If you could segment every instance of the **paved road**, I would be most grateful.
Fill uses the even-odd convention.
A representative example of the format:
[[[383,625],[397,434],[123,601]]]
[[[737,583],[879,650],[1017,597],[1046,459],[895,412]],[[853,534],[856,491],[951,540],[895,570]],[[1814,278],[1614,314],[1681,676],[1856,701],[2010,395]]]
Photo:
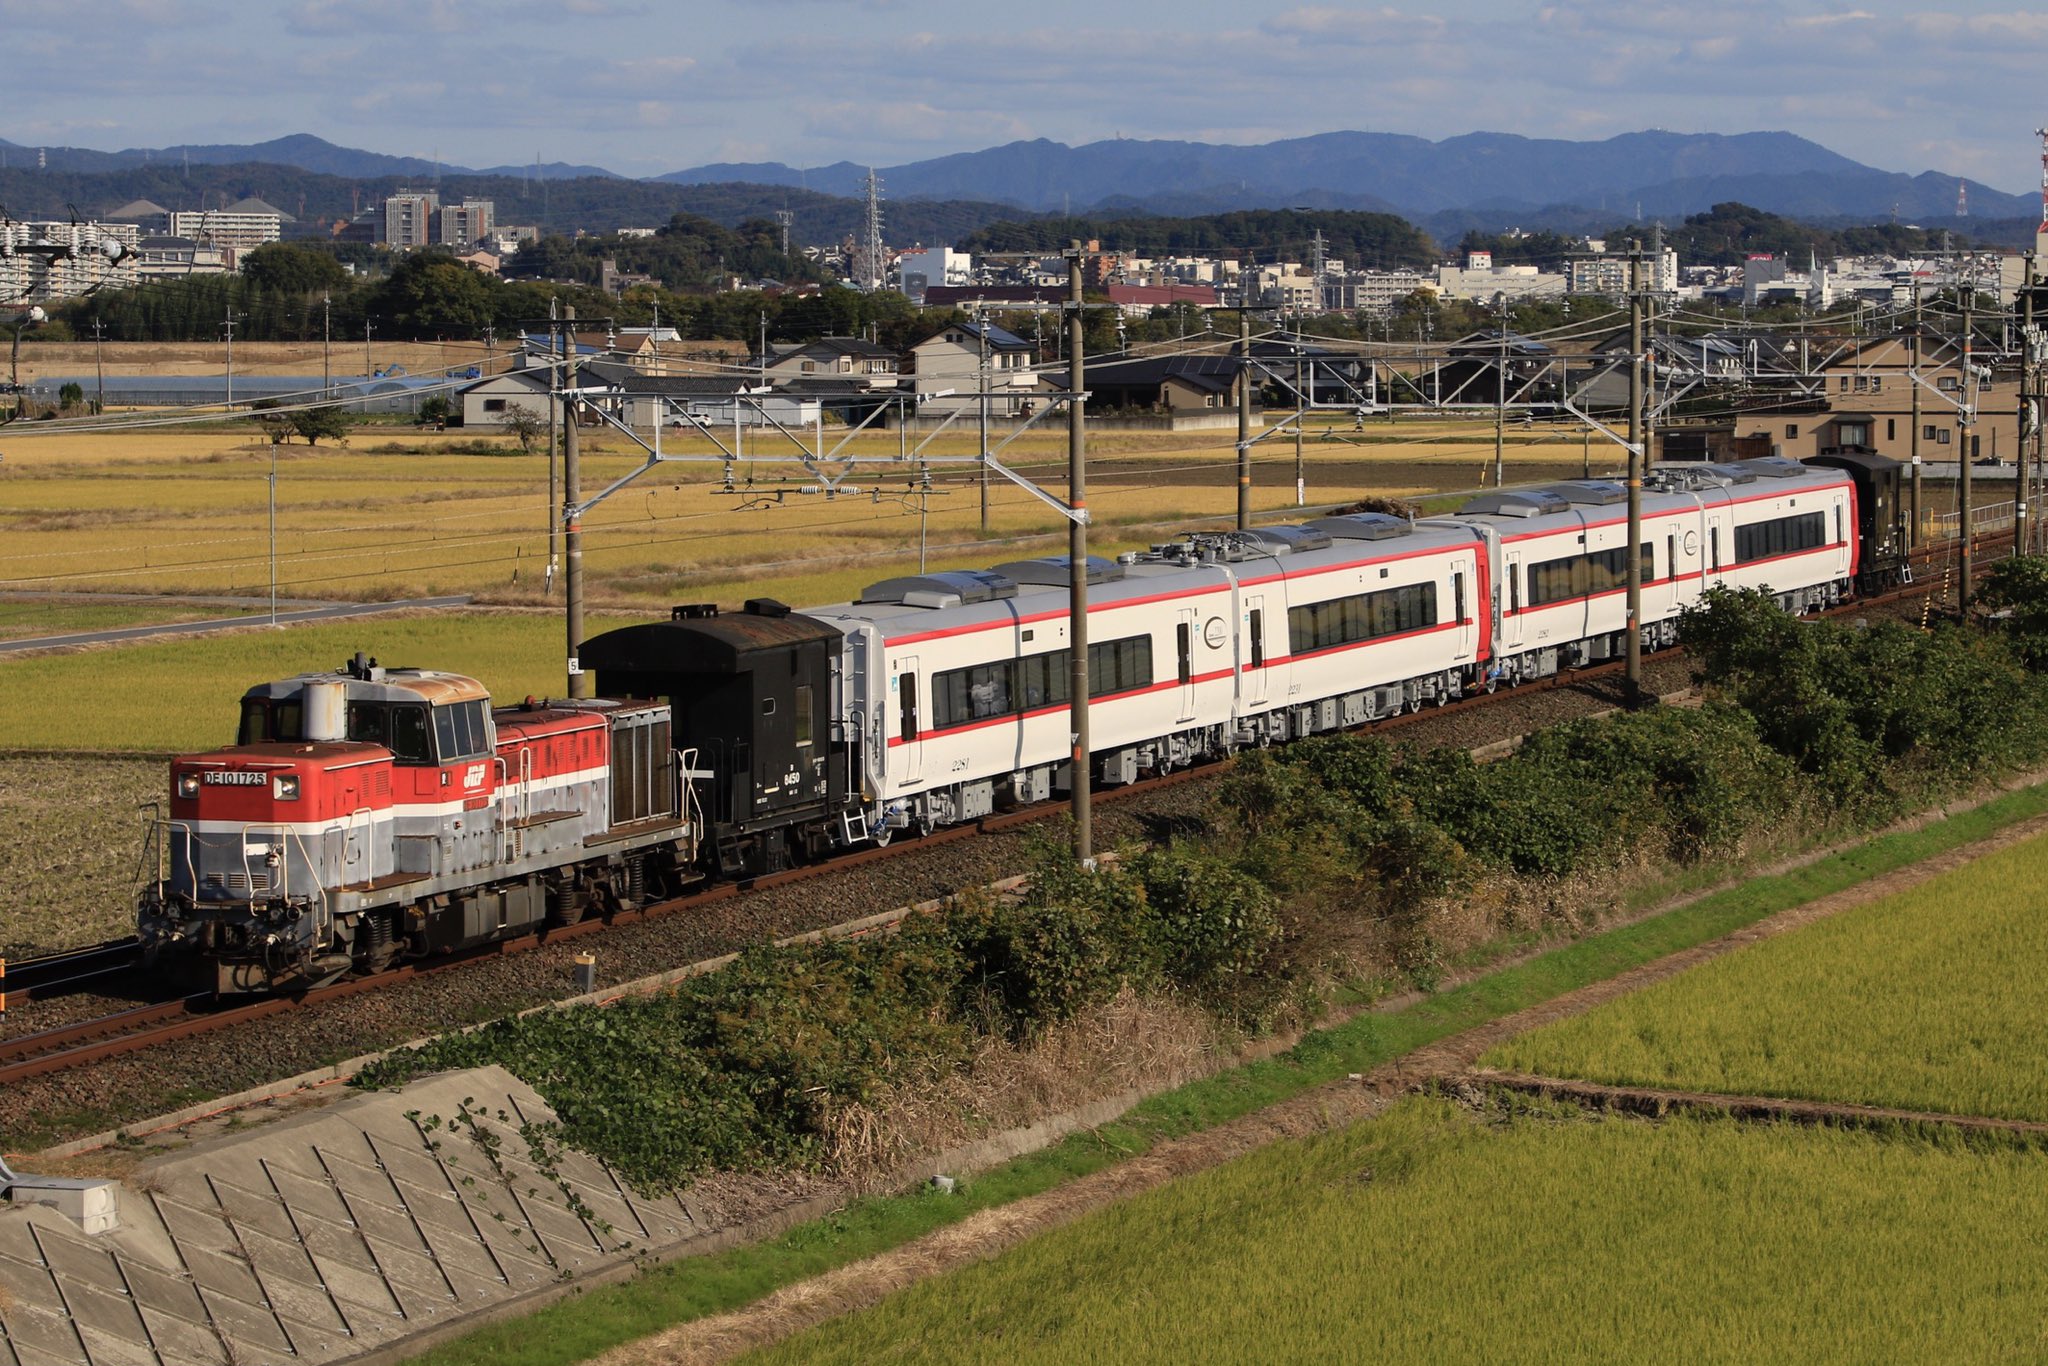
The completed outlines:
[[[119,642],[158,637],[200,633],[227,628],[267,624],[268,613],[255,613],[234,617],[149,625],[4,641],[0,641],[0,654],[56,647]],[[363,604],[340,604],[278,612],[276,618],[278,625],[303,622],[365,616],[410,609],[449,608],[467,606],[473,599],[467,594]]]

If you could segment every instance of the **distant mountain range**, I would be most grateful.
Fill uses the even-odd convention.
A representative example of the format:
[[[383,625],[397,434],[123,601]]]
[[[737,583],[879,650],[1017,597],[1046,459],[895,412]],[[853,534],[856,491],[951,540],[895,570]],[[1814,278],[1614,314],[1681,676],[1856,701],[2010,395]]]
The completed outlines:
[[[1439,141],[1382,133],[1335,132],[1253,146],[1118,139],[1074,146],[1039,139],[878,169],[895,228],[931,215],[908,212],[909,203],[974,203],[968,219],[1011,208],[1027,213],[1192,215],[1291,206],[1394,212],[1453,242],[1465,227],[1582,229],[1626,219],[1673,221],[1731,199],[1774,213],[1820,221],[1954,223],[1958,184],[1968,184],[1968,223],[2038,218],[2039,200],[1934,171],[1912,176],[1868,167],[1790,133],[1698,134],[1646,131],[1587,143],[1478,132]],[[705,187],[765,186],[747,198],[860,197],[867,168],[846,161],[802,170],[779,163],[715,163],[635,181],[591,165],[467,167],[351,149],[300,133],[255,145],[199,145],[107,152],[73,148],[40,148],[48,172],[84,191],[86,180],[154,180],[200,166],[245,168],[284,167],[345,180],[466,178],[481,189],[493,182],[557,182],[556,211],[580,199],[631,202],[635,216],[677,189],[689,200]],[[26,210],[21,170],[35,166],[39,149],[0,141],[0,180],[17,215]]]
[[[414,157],[401,157],[342,147],[308,134],[295,134],[262,143],[245,145],[180,145],[151,149],[134,148],[111,152],[69,147],[30,147],[0,139],[0,152],[9,167],[34,166],[39,153],[47,170],[98,173],[152,166],[258,164],[283,165],[318,173],[358,179],[397,177],[431,178],[438,175],[535,177],[554,180],[593,177],[623,179],[605,168],[556,162],[476,169]]]
[[[1148,208],[1182,214],[1297,205],[1395,212],[1419,221],[1449,211],[1481,211],[1493,217],[1574,209],[1614,215],[1683,216],[1732,199],[1775,212],[1811,217],[1950,217],[1954,212],[1959,178],[1935,172],[1912,176],[1870,168],[1791,133],[1694,134],[1648,131],[1587,143],[1480,132],[1436,142],[1402,135],[1341,131],[1253,146],[1117,139],[1074,147],[1041,139],[878,169],[887,197],[996,200],[1039,212]],[[734,181],[796,186],[843,196],[862,195],[866,168],[843,162],[801,170],[776,163],[718,163],[657,177],[675,183]],[[1984,218],[2023,217],[2038,212],[2038,200],[1968,181],[1971,213]]]

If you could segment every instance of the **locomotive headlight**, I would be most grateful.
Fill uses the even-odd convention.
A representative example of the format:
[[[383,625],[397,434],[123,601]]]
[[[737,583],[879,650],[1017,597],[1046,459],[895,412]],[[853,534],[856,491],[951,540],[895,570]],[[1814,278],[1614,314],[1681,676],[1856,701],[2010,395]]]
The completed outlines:
[[[273,777],[273,797],[278,800],[298,800],[300,793],[300,781],[298,775],[282,774]]]
[[[185,773],[178,778],[176,786],[176,793],[181,798],[195,798],[198,794],[200,786],[200,777],[195,773]]]

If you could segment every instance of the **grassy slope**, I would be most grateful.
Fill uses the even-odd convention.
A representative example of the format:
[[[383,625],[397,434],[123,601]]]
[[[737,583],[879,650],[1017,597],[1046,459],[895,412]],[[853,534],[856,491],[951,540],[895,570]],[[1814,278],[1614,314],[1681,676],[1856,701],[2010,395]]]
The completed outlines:
[[[2048,874],[2048,836],[2004,850],[1893,896],[1740,951],[1579,1017],[1533,1032],[1492,1052],[1491,1066],[1602,1081],[1805,1098],[2036,1120],[2048,1119],[2048,1080],[2038,1065],[2048,1050],[2048,939],[2041,934],[2040,888]]]
[[[1303,1143],[1283,1143],[1055,1230],[997,1259],[919,1284],[876,1306],[746,1359],[778,1363],[880,1362],[1515,1361],[1653,1360],[1849,1362],[1945,1358],[1966,1342],[1977,1357],[2038,1352],[2048,1281],[2013,1275],[2048,1231],[2048,1156],[2017,1150],[1983,1154],[1842,1131],[1764,1128],[1698,1120],[1483,1124],[1446,1102],[1412,1099],[1381,1119]]]
[[[1672,912],[1587,939],[1390,1014],[1367,1014],[1312,1036],[1281,1057],[1240,1067],[1143,1102],[1120,1120],[979,1175],[947,1198],[925,1192],[857,1201],[839,1214],[765,1244],[670,1264],[625,1284],[596,1290],[522,1319],[486,1328],[418,1358],[426,1366],[551,1366],[578,1361],[671,1324],[735,1308],[787,1284],[895,1246],[980,1210],[1036,1193],[1150,1147],[1162,1139],[1202,1129],[1411,1052],[1415,1048],[1729,931],[1769,915],[1964,844],[2048,809],[2048,786],[2016,792],[1913,832],[1883,836],[1781,876],[1755,879]]]

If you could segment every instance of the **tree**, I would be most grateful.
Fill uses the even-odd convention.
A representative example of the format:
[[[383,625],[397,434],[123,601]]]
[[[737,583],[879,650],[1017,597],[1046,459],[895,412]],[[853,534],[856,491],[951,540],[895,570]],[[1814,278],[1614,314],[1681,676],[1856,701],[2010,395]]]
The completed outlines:
[[[337,405],[325,405],[300,410],[290,415],[291,427],[294,433],[304,438],[310,446],[315,446],[322,437],[344,441],[351,426],[351,418]]]
[[[422,401],[417,411],[417,420],[424,425],[429,424],[444,425],[457,415],[448,397],[441,394],[434,394]]]
[[[67,382],[59,389],[59,405],[61,410],[68,410],[82,405],[84,400],[84,392],[81,385],[75,382]]]
[[[324,252],[282,242],[265,244],[254,249],[243,260],[242,273],[250,288],[283,294],[300,295],[345,288],[349,276],[336,258]]]
[[[522,453],[531,454],[535,441],[545,425],[544,419],[529,408],[514,403],[507,408],[504,424],[518,439]]]

